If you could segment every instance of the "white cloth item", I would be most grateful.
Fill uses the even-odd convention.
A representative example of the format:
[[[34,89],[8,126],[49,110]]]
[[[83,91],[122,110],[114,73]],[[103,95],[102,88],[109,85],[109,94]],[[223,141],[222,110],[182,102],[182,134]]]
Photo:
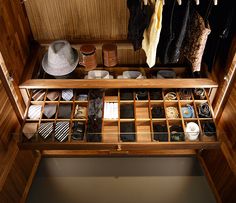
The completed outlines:
[[[155,9],[153,15],[152,15],[149,27],[145,30],[143,36],[144,38],[142,42],[142,47],[144,50],[146,54],[147,59],[147,63],[150,68],[154,66],[156,62],[156,54],[157,46],[159,42],[160,35],[162,24],[162,18],[163,4],[162,0],[151,0],[151,2],[154,6],[155,4]]]
[[[118,119],[118,103],[114,102],[116,103],[110,102],[105,102],[104,107],[104,119]]]
[[[31,119],[35,119],[36,120],[40,118],[42,109],[42,105],[31,105],[29,108],[28,113],[28,117]]]

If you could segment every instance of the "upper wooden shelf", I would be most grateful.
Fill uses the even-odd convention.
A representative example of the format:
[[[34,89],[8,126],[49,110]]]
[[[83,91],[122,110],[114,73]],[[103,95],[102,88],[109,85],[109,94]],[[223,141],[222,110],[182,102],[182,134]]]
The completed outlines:
[[[208,78],[190,78],[186,77],[191,71],[187,68],[182,66],[176,67],[177,66],[169,67],[171,66],[149,68],[142,64],[135,64],[135,66],[131,64],[124,66],[108,68],[103,66],[97,67],[97,70],[107,70],[112,75],[116,78],[118,75],[122,75],[122,71],[133,70],[137,70],[143,73],[148,79],[102,79],[99,80],[83,79],[87,72],[85,72],[83,67],[77,67],[72,75],[71,79],[56,79],[49,75],[48,75],[42,70],[41,63],[42,58],[46,50],[46,46],[35,45],[32,49],[30,60],[26,65],[24,74],[19,87],[22,88],[35,89],[46,88],[50,89],[51,88],[211,88],[218,87],[218,84],[212,80]],[[157,70],[170,69],[175,71],[177,75],[177,79],[153,79],[153,76],[156,76]],[[102,60],[101,48],[101,44],[96,44],[97,52],[98,64],[101,64]],[[122,52],[122,50],[130,49],[130,44],[126,43],[118,44],[118,57],[119,55],[119,51]],[[74,47],[78,49],[79,45],[75,43]]]

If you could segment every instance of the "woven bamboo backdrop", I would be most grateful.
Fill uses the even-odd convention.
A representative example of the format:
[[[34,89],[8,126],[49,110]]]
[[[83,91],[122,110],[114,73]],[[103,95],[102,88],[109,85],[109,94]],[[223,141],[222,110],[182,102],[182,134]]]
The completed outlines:
[[[81,39],[110,40],[122,40],[127,38],[127,31],[129,15],[126,3],[126,0],[28,0],[24,2],[32,30],[35,39],[40,41],[43,40],[52,40],[65,38],[70,40],[77,39]]]

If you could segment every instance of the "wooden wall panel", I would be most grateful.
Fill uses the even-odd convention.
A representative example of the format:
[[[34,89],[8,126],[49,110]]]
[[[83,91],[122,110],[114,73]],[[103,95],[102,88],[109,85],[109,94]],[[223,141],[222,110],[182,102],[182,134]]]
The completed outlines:
[[[26,9],[35,41],[36,40],[52,40],[65,38],[70,40],[75,39],[110,39],[114,40],[119,39],[119,40],[126,39],[127,33],[129,14],[126,4],[126,0],[49,0],[29,0],[25,2]]]
[[[0,120],[0,203],[19,203],[26,198],[33,176],[36,171],[40,158],[37,154],[32,151],[23,151],[18,149],[17,142],[20,129],[20,124],[18,120],[4,88],[3,87],[1,81],[0,82]]]
[[[236,185],[236,176],[234,172],[231,169],[221,149],[217,149],[219,150],[212,150],[204,151],[202,154],[203,160],[204,158],[205,165],[210,174],[211,178],[218,193],[221,199],[222,203],[231,203],[236,202],[236,195],[235,191]]]
[[[14,79],[17,84],[19,83],[21,77],[27,60],[29,55],[30,49],[29,50],[30,44],[31,39],[32,41],[31,33],[27,17],[25,14],[20,0],[11,1],[9,0],[0,0],[0,31],[1,29],[0,38],[0,51],[6,64],[9,73]]]
[[[5,90],[0,80],[0,96],[1,94],[0,101],[0,127],[0,139],[4,146],[7,146],[12,136],[11,133],[18,131],[20,127],[20,125],[17,118],[15,113],[12,107]]]

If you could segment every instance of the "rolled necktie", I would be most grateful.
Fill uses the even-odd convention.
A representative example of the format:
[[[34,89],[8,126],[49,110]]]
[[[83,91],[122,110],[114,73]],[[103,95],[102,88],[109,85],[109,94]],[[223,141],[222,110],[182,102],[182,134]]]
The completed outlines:
[[[31,105],[29,108],[28,113],[28,117],[31,119],[36,119],[34,120],[40,119],[41,115],[42,107],[42,105]]]
[[[204,89],[202,88],[198,88],[194,89],[194,95],[196,99],[201,99],[202,100],[206,98],[206,94]]]
[[[77,119],[86,119],[87,115],[87,108],[82,106],[76,105],[74,117]]]
[[[66,101],[70,101],[73,97],[73,89],[64,89],[66,90],[62,90],[62,98]]]
[[[176,98],[176,93],[174,92],[169,92],[165,94],[164,99],[167,100],[176,100],[177,96]]]
[[[184,119],[185,118],[194,118],[195,116],[194,110],[193,106],[192,106],[188,104],[186,106],[182,107],[181,108],[182,114]]]
[[[88,99],[88,95],[86,94],[79,94],[78,96],[77,94],[76,100],[83,101],[87,101]]]
[[[34,136],[37,131],[37,123],[26,123],[24,126],[22,131],[25,136],[29,139],[30,139]]]
[[[148,91],[145,89],[140,89],[136,91],[136,100],[148,100]]]
[[[122,89],[124,90],[120,90],[120,99],[123,100],[133,100],[134,99],[133,90],[131,89]]]
[[[32,95],[32,99],[35,101],[43,101],[44,99],[45,94],[45,90],[34,90]]]
[[[153,100],[162,100],[163,99],[162,94],[162,90],[160,89],[153,89],[151,90],[150,91],[150,99]]]
[[[215,122],[209,121],[207,121],[203,123],[202,126],[203,130],[205,135],[210,137],[211,136],[215,136],[216,134],[216,127],[214,123]]]
[[[53,123],[51,122],[47,122],[49,123],[41,123],[38,130],[39,135],[45,139],[51,135],[53,131]]]
[[[165,116],[165,112],[163,107],[159,106],[153,106],[152,111],[151,109],[152,114],[152,118],[164,118]]]
[[[192,89],[191,91],[191,89],[183,88],[185,89],[180,89],[179,94],[181,100],[191,100]]]
[[[123,142],[128,142],[135,141],[135,126],[133,122],[121,122],[120,125],[120,137]]]
[[[55,104],[48,104],[44,106],[44,110],[43,114],[48,118],[49,118],[53,117],[56,113],[56,111],[57,105]]]
[[[59,92],[54,90],[49,90],[47,93],[47,97],[50,101],[54,101],[58,99],[59,95]]]
[[[69,122],[57,122],[55,128],[55,137],[58,141],[63,142],[69,135]]]
[[[211,118],[211,113],[209,105],[206,103],[201,103],[198,107],[198,111],[200,119],[201,118]]]
[[[126,105],[121,105],[120,108],[120,118],[134,118],[134,105],[132,104],[124,104]]]
[[[77,140],[83,140],[85,128],[85,123],[81,122],[74,122],[72,130],[72,139]]]
[[[153,124],[154,138],[154,140],[159,141],[168,141],[168,133],[167,126],[165,125],[157,124]]]
[[[184,138],[183,128],[181,126],[177,125],[172,125],[170,128],[170,133],[171,141],[182,141],[186,140]]]
[[[166,117],[169,118],[179,118],[179,113],[177,108],[175,107],[167,107],[166,110]]]

